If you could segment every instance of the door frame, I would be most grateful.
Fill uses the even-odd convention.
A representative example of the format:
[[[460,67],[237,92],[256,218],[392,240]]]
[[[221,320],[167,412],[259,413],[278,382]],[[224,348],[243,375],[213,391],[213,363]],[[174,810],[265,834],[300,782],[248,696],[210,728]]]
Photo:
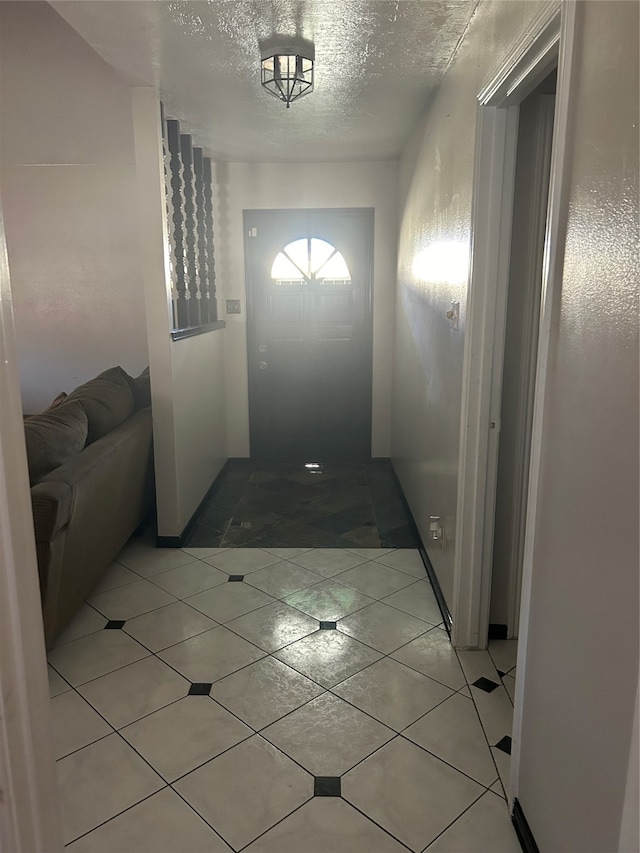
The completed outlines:
[[[543,275],[524,554],[520,624],[520,652],[524,653],[529,612],[532,532],[535,526],[543,410],[553,306],[560,291],[567,201],[565,155],[572,84],[572,64],[576,9],[575,0],[547,3],[488,84],[479,94],[472,218],[473,244],[464,358],[458,487],[456,552],[454,557],[453,642],[459,648],[486,648],[491,586],[491,544],[494,516],[500,416],[500,385],[504,346],[504,328],[507,301],[519,105],[557,64],[558,75]]]
[[[0,848],[23,853],[27,851],[46,850],[55,853],[63,848],[62,831],[50,714],[50,706],[42,615],[33,527],[16,352],[10,280],[3,218],[0,204],[0,398],[2,402],[0,409]]]
[[[374,356],[373,327],[375,211],[374,207],[306,207],[300,208],[249,208],[243,211],[245,287],[247,311],[247,346],[249,442],[249,453],[251,458],[251,388],[250,367],[252,355],[250,351],[252,335],[254,331],[255,313],[254,290],[252,283],[253,267],[249,262],[251,236],[248,221],[249,216],[253,214],[283,213],[342,214],[357,215],[362,217],[366,224],[366,255],[364,309],[364,344],[367,356],[366,382],[367,386],[368,434],[368,458],[371,458],[373,442],[373,364]]]

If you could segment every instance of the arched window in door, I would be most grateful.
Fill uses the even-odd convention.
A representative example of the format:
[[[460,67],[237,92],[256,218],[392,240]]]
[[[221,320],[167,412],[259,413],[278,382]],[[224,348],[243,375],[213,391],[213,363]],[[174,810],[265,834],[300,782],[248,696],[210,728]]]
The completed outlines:
[[[312,237],[299,239],[290,243],[276,256],[271,269],[271,277],[276,285],[305,285],[313,281],[323,285],[346,285],[351,283],[351,277],[346,261],[340,252],[332,245],[324,240]]]

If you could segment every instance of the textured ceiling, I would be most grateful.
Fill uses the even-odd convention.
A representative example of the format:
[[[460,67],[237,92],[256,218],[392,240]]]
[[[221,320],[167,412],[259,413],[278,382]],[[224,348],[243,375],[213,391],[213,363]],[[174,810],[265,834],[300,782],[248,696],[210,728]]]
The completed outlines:
[[[476,6],[477,0],[278,0],[183,0],[177,3],[158,0],[65,0],[51,4],[79,34],[132,85],[155,85],[161,93],[167,114],[182,119],[186,128],[216,159],[242,161],[348,161],[396,158],[438,82]],[[287,108],[260,88],[259,42],[276,34],[304,37],[316,43],[316,91]]]

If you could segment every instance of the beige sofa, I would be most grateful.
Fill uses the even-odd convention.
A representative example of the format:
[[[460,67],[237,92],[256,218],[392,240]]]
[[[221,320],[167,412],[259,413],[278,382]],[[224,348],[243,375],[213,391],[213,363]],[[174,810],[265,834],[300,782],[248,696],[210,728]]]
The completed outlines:
[[[66,395],[60,395],[47,411],[24,419],[29,467],[34,525],[46,642],[49,648],[72,618],[127,540],[151,512],[153,504],[152,427],[148,372],[133,380],[121,367],[114,367]]]

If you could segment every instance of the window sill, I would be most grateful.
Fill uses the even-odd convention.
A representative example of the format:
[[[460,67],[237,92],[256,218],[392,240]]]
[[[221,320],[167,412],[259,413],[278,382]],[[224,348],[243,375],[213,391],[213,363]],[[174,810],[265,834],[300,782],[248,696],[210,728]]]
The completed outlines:
[[[222,320],[219,320],[214,322],[199,326],[193,327],[189,327],[173,330],[170,333],[172,341],[176,341],[195,336],[226,328],[226,321]]]

